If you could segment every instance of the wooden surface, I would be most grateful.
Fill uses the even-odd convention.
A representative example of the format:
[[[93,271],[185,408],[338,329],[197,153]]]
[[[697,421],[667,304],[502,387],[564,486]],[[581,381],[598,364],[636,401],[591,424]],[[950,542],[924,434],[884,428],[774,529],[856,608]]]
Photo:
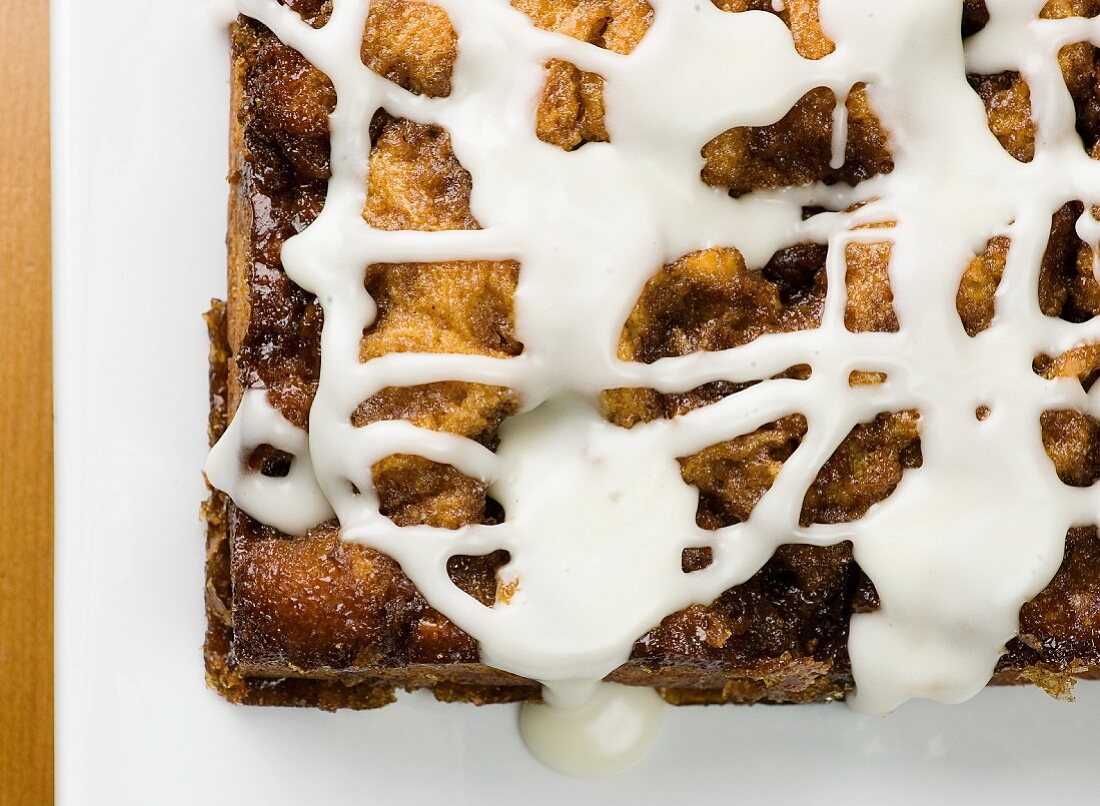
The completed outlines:
[[[53,801],[52,718],[52,467],[49,203],[48,25],[47,0],[0,0],[0,171],[0,206],[4,220],[0,230],[0,485],[3,524],[0,535],[0,805],[43,804]]]

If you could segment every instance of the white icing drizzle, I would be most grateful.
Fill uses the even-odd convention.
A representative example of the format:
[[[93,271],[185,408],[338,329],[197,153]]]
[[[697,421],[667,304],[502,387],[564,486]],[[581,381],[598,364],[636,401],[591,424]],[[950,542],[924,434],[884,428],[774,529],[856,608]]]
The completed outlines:
[[[266,391],[258,389],[246,389],[236,413],[223,436],[210,451],[205,470],[211,484],[219,489],[232,491],[234,502],[246,512],[262,512],[264,523],[291,535],[304,535],[314,526],[334,516],[333,510],[317,483],[312,466],[307,434],[292,424],[267,401]],[[254,450],[264,445],[269,445],[292,456],[289,472],[284,477],[268,477],[248,464]]]
[[[821,22],[837,50],[816,62],[799,58],[784,23],[765,12],[722,13],[707,2],[652,0],[654,24],[635,52],[625,57],[538,29],[504,0],[440,0],[460,37],[450,98],[415,97],[364,67],[358,51],[370,0],[336,0],[329,24],[316,31],[274,0],[237,0],[240,11],[259,20],[332,79],[339,101],[331,119],[333,176],[320,218],[282,249],[286,272],[324,306],[321,376],[307,438],[275,414],[262,390],[250,391],[206,466],[209,478],[251,516],[296,534],[336,511],[344,539],[362,542],[395,557],[428,601],[478,640],[486,663],[543,682],[550,708],[528,707],[521,722],[529,746],[553,767],[583,775],[632,763],[654,730],[652,716],[627,719],[635,740],[613,744],[584,733],[579,715],[608,712],[653,695],[592,686],[627,659],[634,641],[671,612],[715,597],[752,576],[782,543],[830,544],[847,539],[881,595],[881,610],[853,618],[850,649],[860,708],[883,714],[913,696],[958,702],[981,690],[1017,626],[1019,606],[1043,588],[1058,567],[1068,526],[1096,522],[1100,491],[1062,486],[1041,444],[1040,413],[1055,407],[1100,413],[1097,399],[1071,380],[1045,381],[1031,371],[1032,358],[1100,339],[1100,319],[1077,325],[1045,317],[1037,304],[1038,271],[1053,212],[1067,201],[1100,202],[1100,165],[1087,157],[1073,128],[1074,111],[1055,58],[1062,44],[1100,40],[1100,20],[1037,20],[1043,0],[989,0],[991,23],[963,47],[959,36],[961,0],[820,0]],[[615,357],[621,328],[648,278],[663,264],[710,245],[736,247],[757,267],[783,246],[810,240],[829,242],[828,296],[820,330],[766,336],[737,349],[636,364]],[[514,259],[522,265],[514,310],[524,353],[515,359],[404,353],[361,363],[359,338],[376,313],[362,280],[369,262]],[[844,97],[861,81],[891,138],[896,170],[852,188],[814,186],[733,198],[700,182],[701,146],[727,127],[773,124],[808,90],[826,86],[838,97],[837,132],[842,132]],[[381,232],[363,223],[370,121],[376,109],[447,129],[457,157],[473,176],[472,208],[482,231]],[[800,502],[818,470],[852,428],[881,411],[920,410],[923,467],[907,472],[896,492],[854,524],[799,527]],[[677,459],[797,411],[806,417],[810,431],[746,523],[711,532],[695,526],[698,491],[682,482]],[[370,464],[394,452],[426,456],[487,482],[508,515],[504,524],[459,529],[400,528],[379,513]],[[521,395],[524,412],[505,423],[496,455],[470,441],[400,423],[350,424],[355,407],[382,388],[443,380],[510,386]],[[535,111],[548,58],[561,58],[604,77],[610,143],[592,143],[568,154],[535,138]],[[682,392],[713,380],[757,381],[803,362],[814,368],[809,381],[771,380],[677,419],[619,429],[603,421],[595,401],[600,390],[620,386]],[[890,270],[900,333],[853,334],[844,329],[845,243],[892,241]],[[1029,83],[1038,134],[1033,162],[1012,160],[990,133],[981,101],[964,80],[967,71],[1019,70]],[[961,272],[991,236],[1003,234],[1013,240],[992,327],[972,339],[964,333],[954,303]],[[509,602],[484,607],[450,583],[446,559],[499,549],[512,555],[501,576],[519,583]],[[252,446],[266,442],[295,455],[290,477],[272,480],[241,468]],[[689,575],[679,569],[682,548],[711,546],[713,565]],[[888,373],[884,385],[849,388],[848,375],[854,369]],[[855,212],[800,218],[803,204],[842,209],[863,200]],[[584,753],[566,753],[560,744],[563,724]],[[897,221],[893,229],[853,230],[875,221]]]
[[[1089,247],[1092,252],[1094,275],[1100,283],[1100,219],[1097,219],[1096,214],[1100,209],[1096,208],[1087,208],[1077,220],[1075,229],[1078,236]]]
[[[836,105],[833,112],[832,151],[830,167],[838,169],[844,165],[846,157],[846,146],[848,139],[848,121],[847,94],[836,99]]]
[[[660,726],[664,703],[651,688],[629,687],[611,683],[595,684],[588,682],[563,690],[560,686],[550,691],[546,704],[532,704],[522,709],[519,722],[521,734],[532,753],[550,768],[577,777],[602,777],[628,768],[645,755]]]

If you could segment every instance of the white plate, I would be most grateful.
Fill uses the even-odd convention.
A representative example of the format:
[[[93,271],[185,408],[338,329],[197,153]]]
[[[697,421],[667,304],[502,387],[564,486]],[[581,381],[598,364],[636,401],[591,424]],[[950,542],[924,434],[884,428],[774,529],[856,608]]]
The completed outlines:
[[[314,711],[232,707],[205,689],[200,649],[203,631],[203,536],[198,514],[206,421],[206,335],[200,316],[211,297],[223,295],[228,64],[226,42],[203,0],[54,0],[54,267],[57,404],[57,775],[59,802],[66,804],[493,803],[612,802],[876,802],[888,791],[891,802],[1095,799],[1100,786],[1096,754],[1100,685],[1083,686],[1077,705],[1058,704],[1035,690],[990,691],[963,707],[913,703],[885,721],[857,716],[841,706],[671,709],[653,754],[631,772],[595,783],[568,780],[537,765],[519,743],[515,708],[436,704],[429,696],[411,696],[381,711],[332,715]]]

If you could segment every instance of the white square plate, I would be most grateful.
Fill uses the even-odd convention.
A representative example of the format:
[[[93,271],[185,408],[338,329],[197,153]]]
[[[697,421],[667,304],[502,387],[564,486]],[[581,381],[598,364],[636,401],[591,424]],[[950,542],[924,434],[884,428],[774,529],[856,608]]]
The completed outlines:
[[[205,688],[200,648],[203,631],[203,535],[198,513],[204,491],[199,471],[206,443],[206,337],[201,315],[212,296],[223,296],[228,65],[226,37],[204,0],[53,0],[55,318],[57,411],[57,783],[62,804],[500,803],[835,802],[1055,802],[1077,797],[1095,802],[1100,786],[1096,750],[1100,721],[1100,685],[1083,686],[1076,706],[1054,702],[1036,690],[997,690],[957,708],[914,702],[886,720],[857,716],[841,706],[669,709],[658,744],[646,761],[626,774],[600,781],[574,781],[547,771],[529,757],[517,736],[515,708],[444,705],[420,694],[377,712],[327,714],[318,711],[232,707]]]

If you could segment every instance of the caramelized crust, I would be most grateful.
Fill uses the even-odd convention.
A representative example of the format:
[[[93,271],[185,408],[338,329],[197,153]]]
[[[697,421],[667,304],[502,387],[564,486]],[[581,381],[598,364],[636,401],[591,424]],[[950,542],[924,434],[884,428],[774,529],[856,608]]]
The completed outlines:
[[[693,253],[664,268],[647,283],[639,301],[626,323],[619,349],[619,358],[651,363],[664,357],[685,355],[692,352],[725,350],[745,344],[765,334],[807,329],[819,326],[826,286],[823,264],[817,265],[818,252],[809,255],[799,289],[784,303],[781,283],[770,278],[767,266],[763,271],[749,271],[740,252],[730,247]],[[772,264],[783,258],[773,258]]]
[[[1021,162],[1029,162],[1034,156],[1036,133],[1031,111],[1030,88],[1017,71],[1007,71],[991,75],[969,75],[968,79],[985,104],[991,130],[1008,153]],[[1087,151],[1092,153],[1100,138],[1100,50],[1086,42],[1068,44],[1059,51],[1058,60],[1075,109],[1077,130]],[[1039,14],[1044,19],[1065,19],[1073,17],[1094,17],[1100,14],[1100,3],[1095,0],[1049,0]],[[964,0],[963,35],[968,36],[978,32],[988,23],[989,13],[983,0]]]
[[[803,527],[815,523],[842,523],[859,519],[875,504],[885,499],[894,491],[905,470],[920,467],[922,463],[919,432],[919,414],[914,411],[880,413],[873,421],[857,425],[841,443],[819,472],[806,495],[800,520]]]
[[[1034,158],[1035,144],[1035,126],[1032,119],[1030,89],[1018,72],[1008,71],[993,75],[968,75],[968,81],[981,98],[986,108],[990,129],[1005,150],[1019,162],[1029,162]]]
[[[879,174],[885,174],[893,171],[893,162],[889,149],[889,134],[882,126],[871,105],[866,85],[861,83],[854,85],[846,101],[848,117],[848,136],[845,148],[845,158],[842,167],[825,178],[826,182],[841,181],[853,185]]]
[[[1100,645],[1100,579],[1095,571],[1100,564],[1100,538],[1095,527],[1070,529],[1067,537],[1064,558],[1060,570],[1048,587],[1022,608],[1020,634],[1009,646],[1009,653],[1001,661],[999,668],[1005,670],[1035,665],[1056,669],[1071,669],[1080,674],[1090,667],[1095,667]]]
[[[1100,14],[1100,0],[1048,0],[1041,11],[1040,16],[1047,19],[1063,19],[1073,17],[1094,17]]]
[[[461,262],[446,264],[373,264],[366,271],[365,286],[377,304],[378,313],[374,322],[366,331],[362,340],[361,357],[364,361],[394,352],[409,352],[480,354],[501,358],[518,355],[523,347],[515,340],[512,303],[518,277],[518,265],[512,262]]]
[[[361,57],[364,64],[380,75],[416,94],[432,97],[447,97],[451,91],[451,75],[457,55],[457,36],[445,11],[437,6],[418,0],[372,0],[362,42]]]
[[[511,5],[528,16],[537,27],[574,38],[620,54],[628,54],[636,47],[648,30],[653,18],[653,10],[645,0],[512,0]]]
[[[388,420],[406,420],[420,427],[452,433],[473,439],[491,448],[496,446],[496,431],[503,419],[518,410],[518,399],[508,388],[461,382],[441,382],[425,385],[406,387],[388,387],[364,401],[352,415],[353,424],[360,427],[373,422]]]
[[[295,539],[262,527],[216,492],[208,503],[207,668],[210,684],[234,702],[358,708],[385,705],[396,688],[430,688],[439,699],[494,702],[538,697],[537,685],[480,664],[476,642],[425,602],[395,562],[369,548],[340,540],[333,523]],[[329,172],[328,119],[336,100],[330,82],[257,23],[243,21],[234,31],[234,125],[228,307],[211,312],[211,439],[218,437],[246,387],[266,387],[274,404],[293,422],[305,428],[319,373],[320,307],[283,273],[279,248],[318,216]],[[631,660],[610,677],[623,683],[654,686],[671,702],[796,702],[842,697],[852,686],[846,646],[849,616],[877,607],[877,596],[845,545],[828,547],[783,546],[760,572],[713,603],[672,614],[636,643]],[[818,327],[826,291],[824,245],[794,243],[760,267],[750,267],[732,246],[694,253],[655,271],[624,327],[618,356],[640,362],[743,345],[763,335]],[[364,282],[380,311],[362,340],[362,360],[402,351],[463,353],[508,358],[523,351],[515,336],[513,297],[522,267],[508,261],[365,266]],[[822,181],[855,183],[892,169],[887,140],[861,85],[847,99],[850,129],[843,168],[830,169],[833,96],[815,89],[773,126],[725,131],[706,147],[704,179],[733,193]],[[372,125],[371,181],[363,217],[373,227],[390,230],[477,229],[469,203],[473,180],[453,153],[447,131],[378,113]],[[906,469],[920,466],[919,414],[889,411],[851,430],[805,494],[803,524],[853,521],[892,492]],[[1003,681],[1044,664],[1096,663],[1096,531],[1073,530],[1056,582],[1022,612],[1024,629],[1001,664]],[[796,413],[680,460],[685,482],[700,489],[699,524],[712,530],[746,520],[806,434],[806,419]],[[364,36],[363,63],[411,92],[438,98],[451,92],[456,37],[444,11],[421,0],[375,0]],[[410,456],[392,456],[371,468],[384,514],[397,523],[455,528],[505,517],[482,484],[447,466]],[[356,426],[398,418],[496,446],[498,425],[520,406],[512,390],[475,384],[445,382],[381,390],[351,415]],[[535,24],[623,54],[637,46],[651,24],[653,11],[643,0],[513,0]],[[534,129],[546,142],[569,151],[614,136],[604,127],[602,79],[564,62],[551,62]],[[1038,299],[1045,313],[1078,321],[1100,307],[1087,248],[1073,239],[1076,208],[1069,204],[1055,216]],[[870,243],[847,252],[849,309],[855,330],[896,330],[888,279],[889,245]],[[1098,424],[1074,412],[1044,415],[1044,441],[1065,483],[1090,484],[1100,475]],[[716,382],[678,395],[620,388],[604,394],[606,416],[623,427],[704,407],[751,385]],[[1008,244],[996,238],[962,277],[958,310],[968,332],[988,326]],[[821,58],[833,49],[818,25],[816,0],[793,0],[778,13],[769,2],[715,0],[722,10],[777,12],[804,58]],[[455,584],[486,606],[509,593],[496,576],[507,554],[454,558],[447,568]],[[1036,364],[1047,377],[1091,377],[1098,366],[1095,355],[1067,355]],[[313,26],[325,25],[332,8],[320,0],[285,0]],[[684,553],[685,574],[710,563],[708,549]],[[278,452],[259,452],[251,459],[273,475],[281,468]],[[981,8],[965,4],[970,27],[981,25]],[[883,382],[874,373],[855,373],[854,383]],[[809,367],[792,367],[782,377],[807,378]]]
[[[1073,410],[1045,411],[1041,416],[1042,437],[1045,450],[1050,458],[1061,481],[1069,486],[1080,487],[1090,487],[1100,476],[1100,421],[1089,415]]]
[[[608,142],[610,138],[604,122],[603,79],[598,74],[582,71],[571,63],[559,60],[552,60],[547,63],[547,79],[536,117],[536,133],[540,140],[570,152],[589,142]]]
[[[842,697],[852,687],[846,649],[848,617],[860,586],[867,584],[854,564],[848,545],[825,548],[782,546],[771,561],[750,581],[727,592],[710,606],[696,606],[669,616],[635,645],[632,662],[614,672],[610,679],[629,684],[655,686],[668,701],[678,704],[722,702],[801,702]]]
[[[471,230],[480,228],[470,209],[471,177],[454,156],[449,135],[440,128],[394,118],[380,111],[372,122],[372,147],[369,159],[369,187],[363,217],[370,226],[384,230]]]
[[[1090,343],[1073,348],[1056,357],[1041,355],[1036,358],[1032,365],[1035,372],[1048,380],[1063,378],[1076,378],[1088,392],[1096,379],[1100,366],[1100,344]]]
[[[1058,317],[1071,322],[1085,322],[1100,313],[1100,286],[1095,277],[1093,249],[1078,237],[1076,225],[1085,210],[1082,202],[1070,202],[1056,211],[1053,217],[1050,239],[1042,260],[1038,291],[1040,308],[1047,316]]]
[[[297,12],[305,22],[315,28],[322,28],[328,21],[332,12],[332,0],[277,0],[282,4]]]
[[[871,332],[898,332],[899,325],[893,305],[893,295],[890,281],[889,268],[892,246],[889,242],[858,243],[854,242],[845,246],[846,282],[847,297],[844,320],[846,329],[854,333]]]
[[[1007,237],[997,236],[989,241],[985,250],[970,262],[963,274],[956,298],[956,307],[965,331],[972,337],[989,328],[995,315],[995,295],[1003,275],[1007,261],[1010,242]]]
[[[648,281],[623,330],[618,350],[620,360],[652,363],[662,358],[733,348],[767,334],[819,327],[826,290],[825,262],[827,251],[823,245],[806,243],[779,250],[760,270],[748,270],[740,253],[732,248],[713,249],[691,254],[663,268]],[[717,381],[683,393],[661,394],[651,389],[615,389],[604,392],[601,404],[608,419],[621,427],[682,414],[717,401],[754,384]],[[793,367],[779,377],[808,378],[808,367]]]
[[[984,0],[963,0],[963,7],[961,32],[964,39],[976,34],[988,24],[990,18],[988,9]]]
[[[877,174],[890,172],[894,166],[887,148],[888,136],[870,106],[865,85],[856,84],[846,102],[849,124],[844,163],[840,168],[832,168],[833,115],[837,100],[831,90],[820,88],[812,90],[802,97],[783,118],[771,125],[754,127],[736,127],[717,136],[702,148],[705,165],[701,176],[707,184],[727,188],[732,196],[741,196],[754,190],[806,185],[818,182],[855,184]]]
[[[1100,139],[1100,95],[1098,95],[1098,49],[1089,43],[1083,42],[1068,45],[1061,49],[1058,57],[1066,84],[1074,103],[1076,117],[1077,131],[1081,136],[1085,149],[1091,151]]]
[[[700,499],[697,521],[702,528],[716,529],[748,520],[755,506],[772,485],[782,466],[798,447],[807,430],[806,419],[800,415],[792,415],[762,427],[751,433],[711,447],[680,461],[685,482],[700,489]]]

